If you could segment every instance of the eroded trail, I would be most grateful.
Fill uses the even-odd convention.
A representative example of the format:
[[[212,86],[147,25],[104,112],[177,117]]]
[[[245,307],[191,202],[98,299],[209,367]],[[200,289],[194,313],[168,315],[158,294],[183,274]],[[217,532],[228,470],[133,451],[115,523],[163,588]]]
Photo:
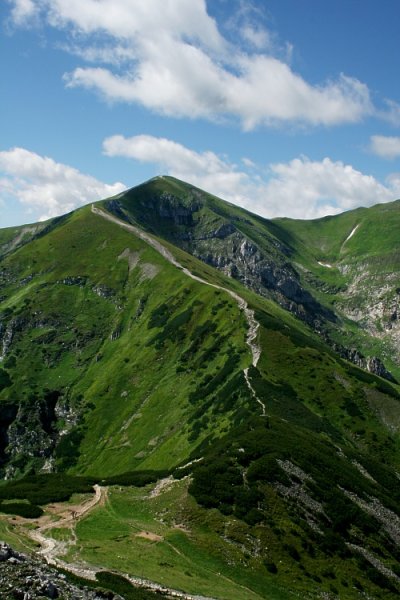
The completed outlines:
[[[95,507],[105,503],[107,495],[107,488],[96,485],[94,487],[95,492],[94,496],[82,504],[66,509],[64,507],[62,513],[54,512],[61,517],[58,521],[50,520],[46,517],[38,520],[38,528],[27,532],[30,538],[40,544],[41,548],[37,553],[45,559],[48,564],[65,568],[73,573],[95,581],[96,568],[87,568],[62,561],[59,557],[65,554],[71,544],[75,543],[75,526],[78,521]],[[54,529],[71,529],[73,541],[67,541],[58,540],[46,535],[46,531]]]
[[[66,553],[70,545],[76,543],[75,525],[94,508],[106,504],[108,489],[95,484],[94,488],[95,492],[94,497],[83,503],[72,508],[67,508],[62,504],[51,507],[56,510],[55,514],[61,514],[61,519],[56,521],[43,517],[38,520],[39,527],[35,530],[30,530],[26,533],[35,541],[41,545],[41,549],[36,553],[44,558],[49,565],[62,568],[74,574],[92,581],[97,581],[96,573],[105,569],[93,565],[72,563],[63,561],[60,557]],[[162,585],[142,578],[115,571],[117,573],[125,577],[136,587],[152,590],[166,594],[170,598],[179,598],[183,600],[214,600],[212,598],[189,594]],[[62,541],[46,536],[46,530],[63,528],[72,530],[72,541]]]
[[[196,275],[178,262],[170,251],[157,240],[147,233],[134,225],[129,224],[106,212],[92,205],[92,212],[97,215],[111,222],[132,233],[144,241],[152,247],[168,261],[179,269],[187,276],[196,281],[208,286],[225,292],[231,296],[237,303],[240,309],[244,314],[248,324],[248,329],[246,338],[246,342],[251,352],[252,358],[252,364],[255,368],[261,355],[261,348],[257,340],[258,329],[260,325],[255,318],[254,311],[248,307],[247,301],[236,293],[222,286],[211,283]],[[260,405],[262,409],[262,416],[266,415],[265,405],[257,396],[255,391],[251,385],[248,373],[248,367],[243,372],[248,387],[252,396]]]

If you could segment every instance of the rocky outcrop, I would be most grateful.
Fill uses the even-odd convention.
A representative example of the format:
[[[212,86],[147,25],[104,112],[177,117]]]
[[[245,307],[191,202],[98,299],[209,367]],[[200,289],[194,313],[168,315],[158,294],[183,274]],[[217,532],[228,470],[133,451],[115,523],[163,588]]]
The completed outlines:
[[[227,275],[239,280],[245,285],[263,296],[274,299],[282,306],[317,329],[320,325],[321,320],[335,320],[334,315],[317,302],[308,291],[303,288],[298,274],[283,254],[277,257],[276,250],[269,255],[256,244],[235,228],[220,244],[218,236],[208,238],[214,242],[208,244],[198,240],[192,240],[187,249],[195,256],[210,265],[224,271]]]
[[[193,214],[199,210],[201,204],[196,202],[188,204],[184,204],[179,198],[171,194],[163,193],[148,203],[148,205],[157,211],[158,215],[162,218],[172,220],[177,225],[182,225],[191,226],[193,223]]]
[[[123,600],[122,597],[106,590],[102,590],[94,585],[94,589],[73,584],[69,582],[66,575],[40,561],[18,552],[5,543],[0,541],[0,597],[4,600],[33,600],[38,599],[89,600]]]
[[[377,356],[366,357],[355,348],[346,348],[338,344],[333,344],[333,349],[343,358],[351,362],[361,368],[367,371],[394,383],[398,382],[386,368],[381,360]]]
[[[324,306],[313,296],[309,289],[318,289],[322,284],[319,280],[309,281],[306,289],[295,264],[291,261],[292,251],[286,243],[273,234],[274,223],[269,225],[261,239],[259,231],[252,221],[211,201],[199,190],[188,188],[186,197],[178,197],[171,193],[152,193],[139,199],[140,209],[130,212],[129,205],[115,199],[107,202],[107,209],[121,219],[132,222],[132,218],[144,228],[167,239],[202,261],[236,279],[259,294],[272,299],[312,327],[318,333],[344,358],[364,369],[390,381],[396,381],[378,357],[365,357],[357,349],[349,349],[335,345],[327,334],[330,325],[339,323],[335,312]],[[390,306],[386,329],[397,330],[400,308],[396,302]],[[328,293],[338,293],[331,288]]]
[[[241,231],[241,227],[252,225],[243,219],[225,216],[214,208],[210,209],[200,194],[195,191],[185,199],[166,193],[150,196],[141,202],[143,209],[140,214],[140,223],[154,232],[162,235],[172,242],[206,263],[222,271],[260,294],[273,299],[313,327],[319,328],[322,320],[335,320],[334,314],[318,303],[307,290],[301,286],[299,275],[287,259],[290,252],[283,244],[271,236],[265,239],[265,245],[269,250],[264,249]],[[114,199],[107,203],[107,209],[116,216],[126,221],[130,220],[128,212],[119,201]],[[206,215],[199,209],[205,209]]]
[[[8,321],[3,317],[3,320],[0,319],[0,361],[4,360],[11,346],[14,336],[19,332],[23,331],[27,324],[27,320],[23,317],[19,316],[18,317],[12,318]]]
[[[5,473],[7,479],[13,477],[17,469],[23,469],[33,461],[43,465],[51,457],[58,435],[56,428],[57,417],[55,407],[59,394],[55,392],[49,392],[45,398],[39,398],[31,397],[13,406],[9,416],[8,426],[3,433],[4,453],[7,460],[7,467]]]

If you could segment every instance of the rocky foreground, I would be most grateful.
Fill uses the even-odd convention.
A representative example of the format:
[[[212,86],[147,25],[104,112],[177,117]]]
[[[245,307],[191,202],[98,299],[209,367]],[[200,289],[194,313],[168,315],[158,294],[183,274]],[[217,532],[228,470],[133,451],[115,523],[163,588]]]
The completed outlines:
[[[68,581],[66,576],[42,562],[15,551],[6,543],[0,541],[0,599],[5,600],[18,600],[55,599],[59,598],[65,600],[124,600],[121,596],[117,595],[112,592],[99,589],[91,589],[73,584]]]

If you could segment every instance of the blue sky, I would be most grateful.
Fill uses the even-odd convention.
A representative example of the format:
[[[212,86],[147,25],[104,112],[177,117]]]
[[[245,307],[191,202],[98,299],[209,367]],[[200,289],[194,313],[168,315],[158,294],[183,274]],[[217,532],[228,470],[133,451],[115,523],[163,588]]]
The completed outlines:
[[[110,196],[158,174],[171,174],[267,217],[313,218],[400,198],[400,81],[398,75],[398,31],[400,7],[398,0],[262,0],[3,0],[0,6],[1,31],[0,36],[2,91],[0,98],[0,227],[5,227],[55,216],[97,199]]]

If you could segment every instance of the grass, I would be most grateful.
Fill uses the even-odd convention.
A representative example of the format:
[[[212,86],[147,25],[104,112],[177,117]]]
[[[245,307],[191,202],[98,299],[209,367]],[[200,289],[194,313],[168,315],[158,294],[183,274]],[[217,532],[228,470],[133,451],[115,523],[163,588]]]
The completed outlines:
[[[228,599],[235,597],[251,600],[265,597],[262,591],[264,584],[271,590],[268,598],[288,598],[292,596],[279,590],[270,577],[255,583],[252,573],[239,565],[240,553],[233,548],[228,552],[235,564],[234,568],[220,557],[218,550],[222,548],[220,538],[208,531],[203,531],[205,525],[196,527],[187,532],[176,526],[185,515],[180,514],[180,506],[186,510],[194,503],[187,496],[185,480],[174,484],[170,490],[155,498],[146,499],[141,491],[129,489],[110,489],[108,504],[80,522],[77,528],[77,534],[85,559],[94,564],[103,564],[110,568],[155,581],[171,587],[193,593]]]
[[[159,254],[125,231],[118,230],[120,236],[113,236],[115,226],[92,214],[86,208],[75,213],[48,235],[36,240],[30,248],[22,247],[5,261],[9,269],[19,269],[18,279],[33,273],[28,298],[12,280],[3,309],[11,311],[11,319],[19,319],[23,326],[13,337],[13,365],[8,371],[18,373],[6,396],[32,397],[37,402],[44,396],[46,387],[64,397],[67,412],[85,414],[85,405],[89,426],[83,418],[72,437],[65,437],[56,453],[61,469],[74,467],[76,471],[105,475],[115,473],[115,461],[119,463],[121,472],[138,467],[169,467],[186,457],[191,450],[190,431],[182,431],[175,425],[188,418],[193,410],[187,400],[193,385],[192,366],[188,364],[179,375],[178,394],[176,368],[180,355],[190,347],[189,338],[202,323],[212,322],[221,341],[214,359],[203,366],[210,371],[217,371],[229,352],[228,343],[242,348],[244,362],[246,353],[244,320],[233,300],[227,294],[218,311],[211,311],[221,293],[189,279],[166,262]],[[168,315],[166,331],[151,326],[151,315],[174,297],[174,311]],[[129,275],[127,260],[117,259],[127,247],[140,253],[140,264]],[[155,280],[142,277],[141,263],[154,264],[159,270]],[[207,351],[209,340],[205,338],[191,359]],[[66,239],[76,252],[78,259],[71,254],[64,258]],[[181,339],[174,339],[174,324],[180,322]],[[15,458],[18,474],[24,467],[23,456]],[[40,314],[35,323],[30,323],[32,311]],[[142,301],[144,307],[139,317],[135,316]],[[110,339],[113,331],[118,331],[117,339]],[[35,272],[39,263],[41,272]],[[204,430],[199,439],[208,433]]]
[[[329,219],[318,228],[315,224],[272,223],[208,197],[193,217],[197,195],[174,180],[168,180],[170,193],[180,194],[188,223],[161,223],[151,203],[163,184],[158,180],[134,198],[129,195],[123,199],[133,218],[142,219],[148,229],[169,238],[165,244],[184,267],[211,283],[233,290],[248,301],[260,323],[258,338],[262,351],[258,366],[248,371],[253,388],[266,407],[266,419],[246,383],[242,371],[251,364],[245,317],[230,294],[189,278],[141,240],[96,215],[86,207],[53,224],[51,230],[6,256],[2,261],[4,290],[0,308],[5,326],[12,332],[12,342],[0,373],[0,457],[3,470],[8,464],[17,478],[41,470],[47,456],[55,455],[57,470],[68,470],[71,480],[55,476],[33,478],[42,483],[41,489],[29,487],[27,478],[0,487],[0,495],[12,502],[21,497],[45,505],[59,489],[67,498],[79,482],[91,487],[95,481],[111,484],[108,502],[77,523],[78,546],[70,548],[70,560],[82,558],[96,565],[159,581],[172,587],[220,598],[282,598],[338,590],[339,597],[360,598],[354,586],[346,590],[342,580],[355,578],[373,597],[380,598],[386,593],[347,550],[342,540],[361,542],[378,553],[389,567],[397,557],[372,518],[362,512],[336,485],[359,494],[376,496],[386,507],[397,511],[393,469],[400,466],[396,413],[399,389],[342,361],[309,327],[274,303],[244,288],[239,282],[210,267],[171,243],[189,227],[195,227],[206,239],[228,221],[257,244],[281,267],[294,258],[310,269],[308,287],[316,286],[318,300],[330,303],[341,299],[346,277],[315,265],[317,260],[331,260],[362,213],[344,217],[339,228]],[[300,483],[281,466],[289,462],[310,478],[303,491],[322,506],[326,516],[316,517],[320,533],[313,528],[302,503],[278,486],[294,487]],[[156,479],[192,459],[204,459],[180,473],[192,476],[191,488],[185,477],[155,498],[148,497]],[[344,244],[361,255],[366,242],[356,236]],[[349,339],[361,335],[356,325],[346,321]],[[138,256],[138,263],[129,271],[126,249]],[[355,461],[374,476],[375,485],[351,462]],[[217,253],[225,242],[219,238],[209,243]],[[371,258],[383,250],[371,247]],[[65,535],[55,526],[53,536]]]

